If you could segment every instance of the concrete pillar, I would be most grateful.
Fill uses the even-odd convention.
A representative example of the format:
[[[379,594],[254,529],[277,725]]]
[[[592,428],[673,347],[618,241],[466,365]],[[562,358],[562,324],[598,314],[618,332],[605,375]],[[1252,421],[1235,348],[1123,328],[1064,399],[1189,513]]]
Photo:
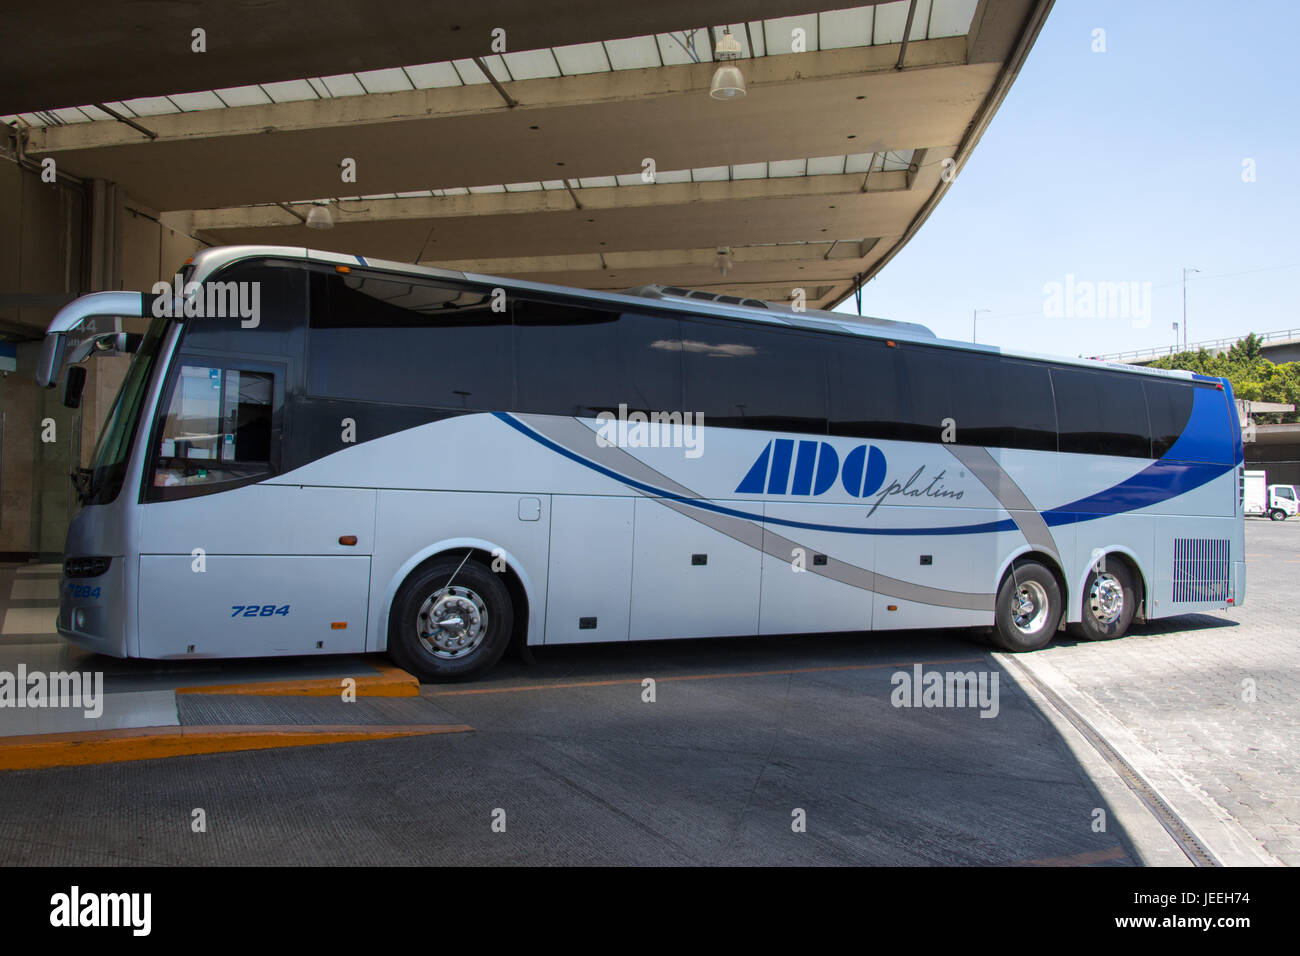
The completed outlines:
[[[44,329],[63,301],[91,291],[130,289],[146,291],[159,279],[169,280],[201,243],[191,238],[188,214],[161,215],[135,202],[113,183],[96,179],[80,189],[63,182],[44,183],[36,173],[0,159],[0,335],[16,343],[18,369],[0,377],[0,559],[37,555],[49,557],[61,552],[68,522],[77,507],[69,475],[73,467],[86,464],[129,365],[129,357],[96,357],[86,363],[87,377],[81,409],[74,411],[62,406],[62,388],[38,389],[33,377]],[[143,332],[148,319],[125,319],[126,331]]]

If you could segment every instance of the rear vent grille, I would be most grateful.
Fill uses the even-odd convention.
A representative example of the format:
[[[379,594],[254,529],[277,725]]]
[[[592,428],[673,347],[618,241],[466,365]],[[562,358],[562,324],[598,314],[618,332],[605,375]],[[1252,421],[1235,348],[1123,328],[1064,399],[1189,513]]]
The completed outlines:
[[[1172,602],[1219,602],[1227,600],[1229,580],[1229,539],[1196,538],[1192,539],[1175,539],[1172,575]]]

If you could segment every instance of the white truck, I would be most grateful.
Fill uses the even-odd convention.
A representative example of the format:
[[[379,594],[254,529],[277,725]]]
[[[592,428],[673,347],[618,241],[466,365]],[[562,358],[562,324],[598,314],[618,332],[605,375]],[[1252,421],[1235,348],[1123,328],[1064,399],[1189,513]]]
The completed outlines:
[[[1279,484],[1268,485],[1265,470],[1246,470],[1244,474],[1244,488],[1243,495],[1245,515],[1266,516],[1275,521],[1280,521],[1297,514],[1300,507],[1295,486]]]

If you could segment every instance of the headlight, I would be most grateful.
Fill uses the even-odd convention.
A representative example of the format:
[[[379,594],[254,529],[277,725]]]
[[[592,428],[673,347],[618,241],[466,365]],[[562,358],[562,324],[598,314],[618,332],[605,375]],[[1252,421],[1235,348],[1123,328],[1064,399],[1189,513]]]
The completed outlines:
[[[66,559],[64,563],[64,574],[70,578],[88,578],[97,577],[106,573],[111,563],[111,557],[77,557]]]

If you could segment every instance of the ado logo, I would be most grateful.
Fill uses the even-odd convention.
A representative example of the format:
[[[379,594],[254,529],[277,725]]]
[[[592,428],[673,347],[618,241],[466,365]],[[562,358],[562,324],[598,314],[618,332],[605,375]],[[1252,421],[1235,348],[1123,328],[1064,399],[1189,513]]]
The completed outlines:
[[[844,490],[854,497],[867,497],[880,489],[885,480],[887,464],[883,452],[875,446],[861,445],[850,450],[841,462],[838,451],[827,442],[812,440],[775,439],[768,442],[737,487],[736,494],[798,495],[816,496],[828,492],[838,477]]]

